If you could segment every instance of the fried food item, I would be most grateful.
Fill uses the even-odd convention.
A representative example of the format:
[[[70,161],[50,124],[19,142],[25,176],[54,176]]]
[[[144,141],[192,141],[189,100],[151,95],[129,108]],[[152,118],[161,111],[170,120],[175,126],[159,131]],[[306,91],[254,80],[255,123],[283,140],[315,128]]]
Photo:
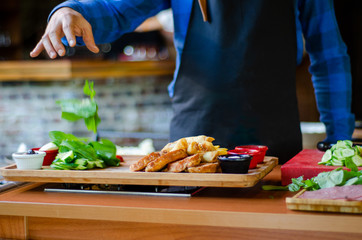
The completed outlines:
[[[199,154],[194,154],[194,155],[187,157],[181,160],[176,161],[168,164],[167,169],[164,171],[171,172],[181,172],[190,167],[193,167],[198,165],[201,161],[201,155]]]
[[[205,152],[202,156],[202,162],[216,162],[217,160],[217,156],[218,158],[219,153],[216,149],[215,151],[211,151]]]
[[[220,148],[220,146],[216,145],[215,147],[218,152],[218,155],[226,155],[228,150],[227,148]]]
[[[165,167],[167,164],[184,158],[188,156],[185,150],[183,149],[177,149],[179,150],[171,151],[161,156],[147,164],[146,168],[145,169],[146,172],[153,172],[158,171]]]
[[[133,171],[140,171],[144,169],[147,165],[149,163],[153,161],[159,157],[160,157],[160,153],[156,152],[153,152],[148,155],[142,158],[130,166],[130,170]]]
[[[219,165],[219,163],[217,162],[213,163],[201,163],[200,165],[193,167],[187,168],[187,171],[191,173],[213,173],[217,172]]]
[[[199,147],[197,142],[190,142],[192,143],[188,144],[187,153],[189,155],[193,155],[199,152]]]
[[[216,149],[212,143],[207,141],[205,141],[201,143],[198,143],[200,152],[202,152],[215,151]]]
[[[217,149],[213,146],[212,141],[214,141],[214,138],[203,135],[199,136],[183,138],[182,138],[176,141],[167,144],[161,151],[161,155],[166,153],[180,149],[185,149],[189,155],[194,155],[192,154],[203,152],[216,150]]]
[[[194,142],[201,143],[206,141],[207,142],[211,142],[215,140],[214,138],[208,136],[202,135],[198,135],[200,136],[187,137],[186,139],[188,143]]]
[[[186,151],[188,147],[188,144],[185,138],[182,138],[174,142],[170,143],[167,144],[161,151],[161,155],[169,152],[174,151],[181,149]]]

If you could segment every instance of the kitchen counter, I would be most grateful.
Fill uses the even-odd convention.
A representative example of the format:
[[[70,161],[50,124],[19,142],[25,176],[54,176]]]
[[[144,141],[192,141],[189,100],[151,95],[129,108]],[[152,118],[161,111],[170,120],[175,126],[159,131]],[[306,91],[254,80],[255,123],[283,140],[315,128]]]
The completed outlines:
[[[208,239],[271,239],[362,239],[361,221],[362,215],[350,214],[303,212],[288,210],[285,203],[285,197],[292,197],[295,193],[280,191],[263,191],[260,187],[264,184],[280,184],[280,167],[278,166],[258,184],[251,188],[207,188],[192,197],[168,197],[73,193],[54,193],[42,191],[47,184],[41,183],[30,183],[24,186],[0,194],[0,238],[63,239]]]

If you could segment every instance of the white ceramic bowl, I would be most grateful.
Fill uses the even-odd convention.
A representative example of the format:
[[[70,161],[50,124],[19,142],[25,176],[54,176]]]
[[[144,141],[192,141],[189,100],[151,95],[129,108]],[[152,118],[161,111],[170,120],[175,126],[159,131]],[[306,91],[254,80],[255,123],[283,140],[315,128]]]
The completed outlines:
[[[45,155],[47,154],[44,152],[35,151],[36,154],[26,154],[25,152],[15,153],[12,154],[13,160],[14,160],[16,164],[18,169],[27,170],[34,170],[41,169]]]

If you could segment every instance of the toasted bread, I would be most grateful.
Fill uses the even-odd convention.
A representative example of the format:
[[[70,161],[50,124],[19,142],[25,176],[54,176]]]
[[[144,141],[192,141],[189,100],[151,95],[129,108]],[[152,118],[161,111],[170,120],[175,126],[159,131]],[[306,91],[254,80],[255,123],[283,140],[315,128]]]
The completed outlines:
[[[133,171],[140,171],[144,169],[147,165],[149,163],[153,161],[159,157],[160,155],[161,154],[157,152],[153,152],[148,155],[142,158],[130,166],[130,170]]]
[[[188,169],[186,170],[191,173],[213,173],[217,172],[219,165],[219,163],[217,162],[213,163],[201,163],[200,165],[193,167],[186,168]]]
[[[191,156],[185,158],[168,164],[167,169],[164,171],[173,172],[181,172],[185,170],[186,168],[191,167],[197,166],[201,161],[201,157],[200,154],[195,154]]]
[[[214,151],[210,151],[203,153],[202,158],[202,162],[214,162],[218,161],[217,158],[219,154],[220,153],[216,150]]]
[[[172,151],[167,153],[148,163],[145,169],[146,172],[153,172],[158,171],[165,167],[167,164],[184,158],[188,156],[185,150],[183,149],[177,149],[179,150]]]

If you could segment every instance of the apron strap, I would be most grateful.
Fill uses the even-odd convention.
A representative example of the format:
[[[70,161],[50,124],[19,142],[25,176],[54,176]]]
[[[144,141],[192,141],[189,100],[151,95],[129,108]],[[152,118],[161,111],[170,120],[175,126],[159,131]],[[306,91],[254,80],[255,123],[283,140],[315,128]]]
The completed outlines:
[[[201,11],[203,18],[203,20],[204,22],[208,22],[209,21],[208,17],[207,8],[207,0],[198,0]]]

